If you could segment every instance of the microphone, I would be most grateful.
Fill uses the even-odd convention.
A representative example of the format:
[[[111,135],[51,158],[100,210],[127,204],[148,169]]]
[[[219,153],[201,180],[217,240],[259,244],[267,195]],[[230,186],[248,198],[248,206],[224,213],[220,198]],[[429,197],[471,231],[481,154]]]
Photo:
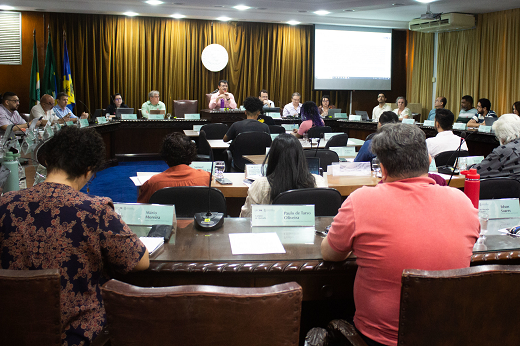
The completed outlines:
[[[321,140],[321,137],[318,137],[317,146],[316,148],[314,157],[317,157],[317,153],[319,149],[319,145]]]
[[[218,87],[217,89],[216,89],[209,94],[213,94],[219,91]]]
[[[224,221],[224,214],[217,212],[211,212],[211,206],[210,202],[211,188],[212,176],[214,161],[212,161],[210,173],[209,185],[208,190],[208,207],[207,212],[194,213],[194,224],[196,228],[202,231],[211,231],[219,229],[223,225]]]

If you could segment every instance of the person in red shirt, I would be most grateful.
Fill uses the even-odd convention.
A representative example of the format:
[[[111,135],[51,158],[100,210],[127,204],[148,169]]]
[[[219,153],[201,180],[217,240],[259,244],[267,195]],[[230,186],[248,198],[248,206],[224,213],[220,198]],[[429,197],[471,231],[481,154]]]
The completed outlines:
[[[363,187],[355,191],[346,199],[332,223],[330,230],[321,245],[322,258],[327,261],[344,261],[352,252],[356,257],[358,268],[354,284],[354,298],[356,309],[354,320],[355,326],[369,345],[397,345],[401,281],[403,269],[443,270],[469,267],[473,246],[479,236],[480,228],[477,211],[464,193],[454,188],[436,185],[433,179],[428,177],[429,158],[424,133],[417,126],[399,123],[384,125],[373,139],[371,149],[380,160],[383,183],[373,187]]]
[[[196,156],[197,152],[195,143],[188,137],[180,133],[176,132],[168,135],[164,138],[160,154],[163,158],[170,168],[163,172],[153,176],[141,186],[139,196],[136,202],[143,203],[147,203],[154,192],[165,187],[188,186],[209,186],[210,173],[203,170],[193,168],[189,166]]]

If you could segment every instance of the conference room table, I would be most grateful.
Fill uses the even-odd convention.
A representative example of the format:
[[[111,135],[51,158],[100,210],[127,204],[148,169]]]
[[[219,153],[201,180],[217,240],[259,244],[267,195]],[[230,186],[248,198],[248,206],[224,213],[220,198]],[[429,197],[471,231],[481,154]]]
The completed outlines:
[[[300,139],[300,143],[302,144],[303,149],[309,149],[321,148],[325,148],[328,141],[324,140],[318,141],[314,139],[312,140],[308,140]],[[227,149],[231,142],[225,142],[220,139],[209,139],[208,142],[212,149]],[[349,138],[347,145],[349,147],[359,147],[363,145],[364,141],[359,139]]]

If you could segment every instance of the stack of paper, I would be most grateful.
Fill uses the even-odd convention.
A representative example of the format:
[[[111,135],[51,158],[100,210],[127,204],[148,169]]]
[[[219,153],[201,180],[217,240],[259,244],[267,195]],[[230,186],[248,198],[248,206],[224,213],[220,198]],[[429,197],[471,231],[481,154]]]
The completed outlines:
[[[164,244],[164,238],[162,237],[140,237],[139,239],[141,240],[146,247],[150,255],[152,254]]]

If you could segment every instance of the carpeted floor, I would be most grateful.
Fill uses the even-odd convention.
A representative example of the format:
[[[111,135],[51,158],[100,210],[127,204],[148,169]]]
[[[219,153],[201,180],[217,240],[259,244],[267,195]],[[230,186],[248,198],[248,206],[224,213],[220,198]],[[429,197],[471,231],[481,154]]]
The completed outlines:
[[[129,177],[137,175],[137,172],[161,172],[169,168],[164,161],[136,161],[134,162],[120,162],[118,166],[110,167],[102,171],[97,173],[96,177],[90,185],[90,194],[95,196],[110,197],[114,202],[135,203],[137,199],[137,188]],[[86,186],[80,191],[86,193]]]

